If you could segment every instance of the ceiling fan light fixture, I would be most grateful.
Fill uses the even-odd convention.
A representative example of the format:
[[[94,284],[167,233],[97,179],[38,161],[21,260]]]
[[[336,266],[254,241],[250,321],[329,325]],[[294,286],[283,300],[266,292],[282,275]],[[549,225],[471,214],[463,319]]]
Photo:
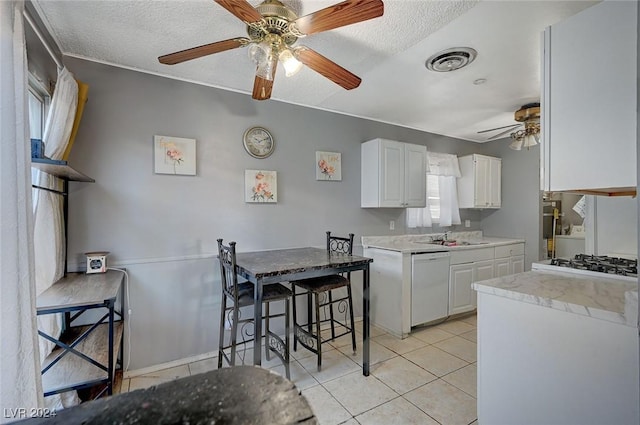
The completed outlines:
[[[266,62],[271,52],[271,47],[269,43],[263,41],[259,43],[252,43],[248,48],[248,55],[250,60],[259,66]]]
[[[282,61],[287,76],[293,75],[302,64],[349,91],[359,86],[362,79],[326,57],[306,47],[300,56],[292,47],[299,38],[380,17],[384,12],[383,0],[344,0],[301,17],[289,7],[278,0],[264,0],[255,7],[247,0],[214,0],[221,6],[240,20],[246,25],[248,37],[238,37],[194,47],[158,57],[160,64],[172,65],[241,47],[248,47],[249,58],[256,66],[252,97],[256,100],[265,100],[270,98],[278,60]]]
[[[523,139],[521,138],[516,138],[518,139],[514,139],[513,142],[510,143],[509,147],[514,150],[519,151],[522,149],[523,143]]]
[[[519,150],[523,147],[529,148],[536,145],[540,142],[540,103],[531,103],[523,106],[516,112],[514,117],[516,121],[524,123],[524,129],[511,133],[511,138],[515,140],[509,145],[512,149]]]
[[[283,66],[285,70],[285,75],[288,77],[292,76],[299,72],[303,65],[301,62],[296,59],[290,49],[287,48],[281,51],[279,55],[279,59]]]
[[[270,54],[262,63],[258,64],[256,72],[256,76],[273,82],[274,78],[277,65],[277,56],[272,55]]]
[[[537,138],[534,134],[528,134],[524,136],[523,141],[523,147],[529,148],[538,144]]]

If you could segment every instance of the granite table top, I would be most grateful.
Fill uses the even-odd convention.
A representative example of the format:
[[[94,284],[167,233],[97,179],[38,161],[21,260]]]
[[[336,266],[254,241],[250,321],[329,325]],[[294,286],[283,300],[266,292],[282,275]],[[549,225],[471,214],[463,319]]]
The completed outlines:
[[[472,286],[478,293],[494,295],[567,312],[599,319],[634,327],[637,327],[638,311],[638,282],[627,282],[608,278],[592,277],[545,271],[530,271],[473,283]]]
[[[287,249],[269,250],[253,252],[237,253],[237,266],[241,275],[245,277],[249,275],[255,278],[260,278],[298,274],[313,271],[353,267],[362,267],[373,261],[372,259],[355,255],[331,254],[325,249],[309,247]]]
[[[448,235],[448,239],[457,241],[455,246],[448,246],[429,243],[434,235],[422,234],[424,235],[404,235],[382,236],[362,236],[362,244],[364,248],[375,248],[406,253],[418,253],[450,251],[476,249],[506,245],[517,243],[525,243],[524,239],[490,237],[483,236],[482,231],[472,231],[468,232],[453,232]]]

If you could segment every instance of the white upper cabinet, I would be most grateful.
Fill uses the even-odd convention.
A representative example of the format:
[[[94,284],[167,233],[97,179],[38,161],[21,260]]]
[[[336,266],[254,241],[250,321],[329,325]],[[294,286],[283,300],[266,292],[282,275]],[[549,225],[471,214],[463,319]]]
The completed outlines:
[[[544,177],[543,189],[550,191],[593,191],[619,194],[636,189],[637,61],[637,3],[633,1],[603,1],[545,30],[542,112]]]
[[[375,139],[361,144],[361,207],[390,207],[395,208],[418,207],[426,207],[426,147],[424,146],[383,139]]]
[[[477,154],[463,156],[459,158],[459,164],[462,177],[457,180],[459,208],[501,208],[501,159]]]

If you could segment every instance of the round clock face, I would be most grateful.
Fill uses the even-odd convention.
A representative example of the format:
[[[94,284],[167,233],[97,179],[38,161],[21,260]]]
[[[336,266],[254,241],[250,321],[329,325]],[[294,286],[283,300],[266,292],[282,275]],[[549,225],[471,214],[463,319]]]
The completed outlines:
[[[245,149],[250,155],[256,158],[266,158],[273,152],[275,145],[272,135],[265,129],[261,127],[252,127],[245,132],[243,139]]]

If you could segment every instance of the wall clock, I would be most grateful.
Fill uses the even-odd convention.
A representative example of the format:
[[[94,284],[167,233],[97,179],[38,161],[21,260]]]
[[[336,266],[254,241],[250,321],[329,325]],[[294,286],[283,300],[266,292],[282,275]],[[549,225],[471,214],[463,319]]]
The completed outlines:
[[[275,141],[269,131],[262,127],[252,127],[245,132],[243,138],[244,149],[252,156],[260,159],[268,157],[273,153],[275,146]]]

